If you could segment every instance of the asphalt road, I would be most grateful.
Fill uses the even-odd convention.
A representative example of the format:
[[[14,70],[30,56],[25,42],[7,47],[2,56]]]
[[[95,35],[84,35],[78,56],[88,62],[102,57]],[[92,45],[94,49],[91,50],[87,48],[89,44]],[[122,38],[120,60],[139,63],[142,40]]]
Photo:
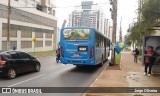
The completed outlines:
[[[41,71],[39,72],[30,72],[18,75],[15,79],[11,79],[11,80],[1,77],[0,80],[0,87],[87,87],[91,85],[92,83],[98,76],[101,72],[108,64],[106,63],[102,66],[104,67],[95,66],[97,67],[89,67],[91,66],[81,67],[79,68],[73,65],[64,65],[60,63],[56,63],[55,59],[56,58],[52,56],[49,56],[45,57],[40,57],[39,59],[41,63]],[[79,96],[83,94],[81,93],[44,93],[40,94],[0,94],[0,96]]]

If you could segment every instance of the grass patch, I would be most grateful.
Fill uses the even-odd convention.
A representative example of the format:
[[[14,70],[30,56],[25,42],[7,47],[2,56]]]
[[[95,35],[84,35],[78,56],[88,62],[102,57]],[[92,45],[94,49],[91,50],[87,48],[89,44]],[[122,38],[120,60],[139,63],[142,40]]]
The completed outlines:
[[[142,55],[139,55],[138,58],[139,61],[142,62]]]
[[[51,55],[55,54],[55,51],[43,51],[39,52],[29,52],[30,55],[35,56],[44,56]]]
[[[117,54],[116,57],[116,64],[120,64],[121,56],[121,54]]]

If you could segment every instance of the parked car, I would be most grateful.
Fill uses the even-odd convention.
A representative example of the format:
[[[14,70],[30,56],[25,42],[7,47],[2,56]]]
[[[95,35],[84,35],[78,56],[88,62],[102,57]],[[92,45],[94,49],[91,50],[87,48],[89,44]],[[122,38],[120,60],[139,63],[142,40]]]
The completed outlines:
[[[0,53],[0,74],[4,75],[11,79],[15,78],[17,75],[18,74],[23,72],[32,71],[32,70],[38,72],[40,71],[41,64],[40,63],[36,58],[32,56],[27,53],[19,51],[3,51],[1,52]]]

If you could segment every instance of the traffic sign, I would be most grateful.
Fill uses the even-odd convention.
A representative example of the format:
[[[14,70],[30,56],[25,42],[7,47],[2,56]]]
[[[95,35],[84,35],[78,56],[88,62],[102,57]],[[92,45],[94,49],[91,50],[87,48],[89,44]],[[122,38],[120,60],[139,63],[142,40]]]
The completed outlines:
[[[34,43],[38,41],[36,40],[38,39],[34,38],[32,40]]]

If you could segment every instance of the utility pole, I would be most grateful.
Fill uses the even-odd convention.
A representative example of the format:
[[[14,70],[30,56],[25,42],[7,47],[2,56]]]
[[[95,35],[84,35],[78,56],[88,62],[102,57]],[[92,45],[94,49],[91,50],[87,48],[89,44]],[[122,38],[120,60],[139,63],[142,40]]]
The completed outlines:
[[[11,1],[9,0],[8,1],[8,12],[7,25],[7,50],[10,50],[10,21],[11,9],[11,3],[10,5]]]
[[[112,9],[110,9],[112,16],[111,16],[113,21],[113,25],[112,36],[112,41],[114,48],[116,43],[116,37],[117,23],[117,0],[110,0],[110,4],[112,5]],[[113,65],[116,64],[115,59],[115,48],[112,50],[112,53],[111,58],[112,64],[109,65]]]

